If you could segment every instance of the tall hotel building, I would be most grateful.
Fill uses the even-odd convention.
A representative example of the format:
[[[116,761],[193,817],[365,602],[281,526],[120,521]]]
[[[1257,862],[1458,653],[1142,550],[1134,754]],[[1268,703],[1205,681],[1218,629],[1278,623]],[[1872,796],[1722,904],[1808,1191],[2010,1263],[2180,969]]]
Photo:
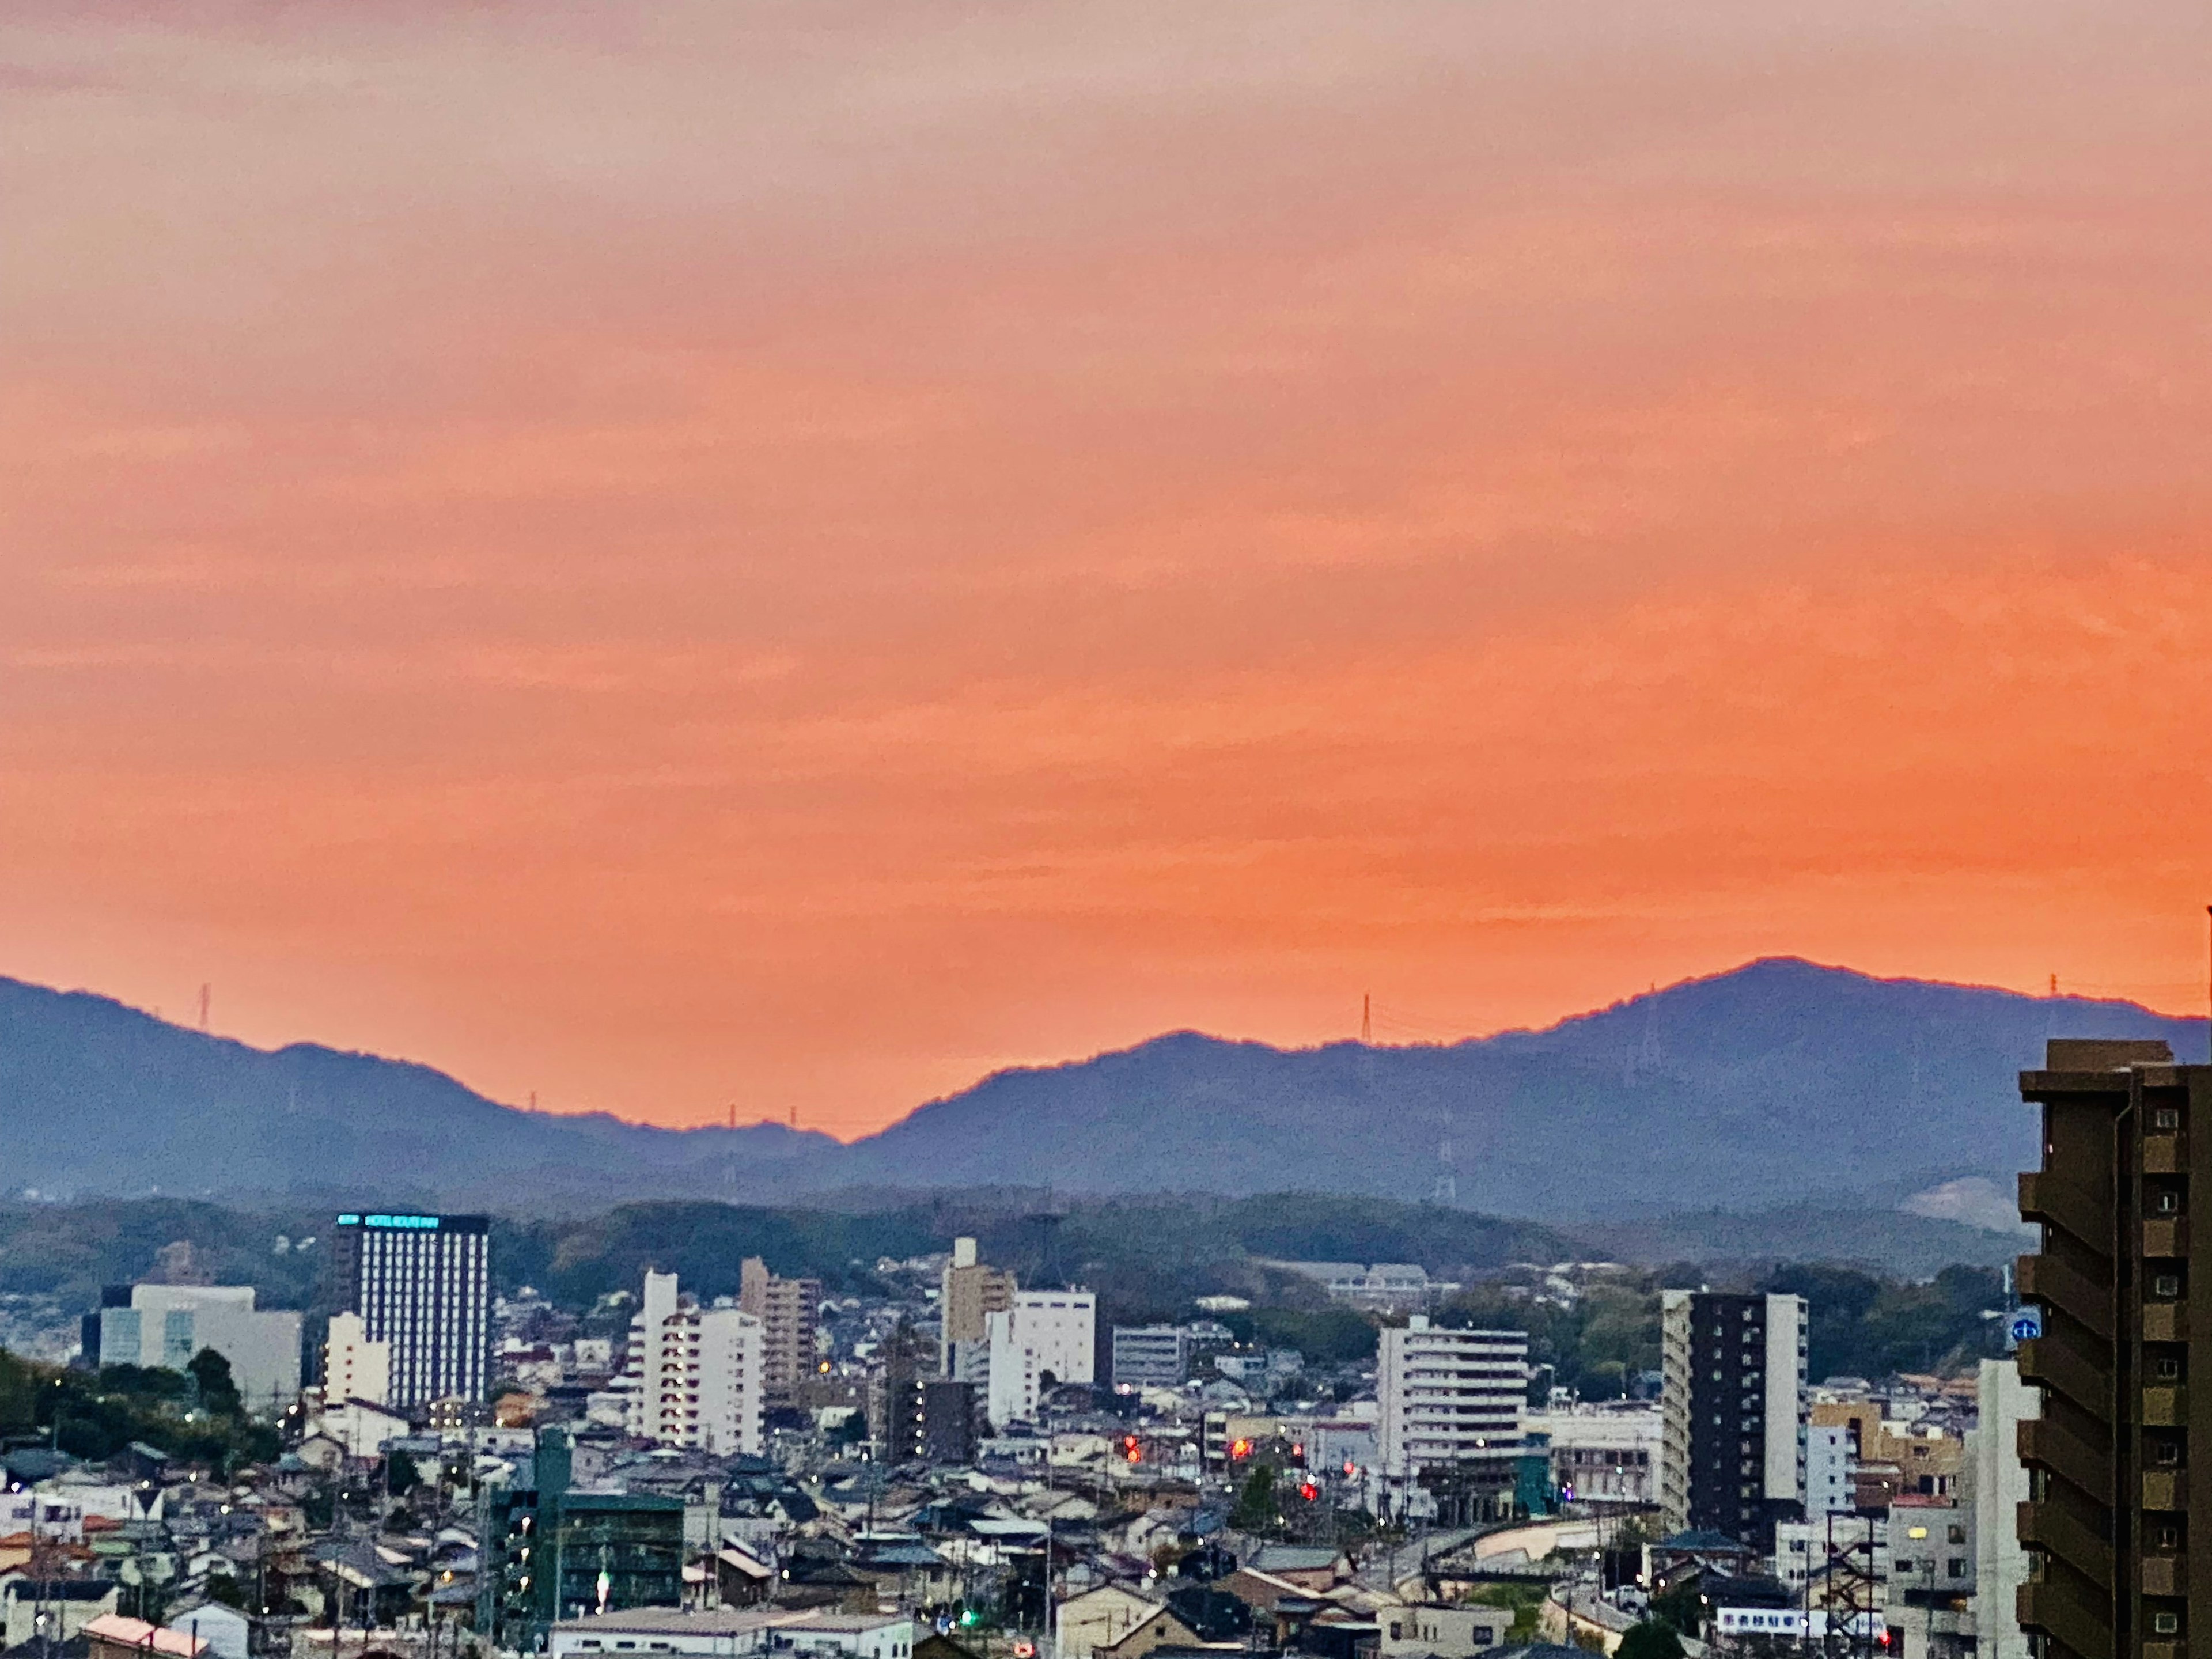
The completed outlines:
[[[2028,1552],[2027,1582],[2018,1589],[2018,1624],[2048,1659],[2185,1659],[2212,1644],[2212,1474],[2191,1472],[2192,1453],[2212,1443],[2212,1381],[2194,1382],[2197,1351],[2212,1339],[2212,1273],[2194,1273],[2189,1210],[2200,1163],[2212,1182],[2212,1132],[2198,1137],[2191,1120],[2212,1112],[2212,1066],[2175,1064],[2164,1042],[2050,1040],[2044,1069],[2021,1074],[2022,1097],[2042,1109],[2043,1168],[2021,1178],[2021,1214],[2041,1227],[2041,1251],[2019,1261],[2019,1294],[2040,1308],[2040,1332],[2020,1344],[2019,1376],[2042,1389],[2041,1418],[2017,1423],[2019,1455],[2027,1469],[2028,1500],[2019,1507],[2019,1540]]]
[[[1798,1296],[1668,1291],[1662,1293],[1662,1413],[1659,1492],[1662,1523],[1669,1531],[1711,1530],[1765,1552],[1771,1550],[1777,1522],[1803,1519],[1807,1486],[1804,1423],[1808,1355],[1806,1304]]]
[[[388,1404],[404,1412],[440,1399],[483,1400],[489,1380],[491,1291],[487,1216],[348,1212],[337,1217],[331,1270],[332,1311],[358,1314],[366,1340],[389,1346]]]

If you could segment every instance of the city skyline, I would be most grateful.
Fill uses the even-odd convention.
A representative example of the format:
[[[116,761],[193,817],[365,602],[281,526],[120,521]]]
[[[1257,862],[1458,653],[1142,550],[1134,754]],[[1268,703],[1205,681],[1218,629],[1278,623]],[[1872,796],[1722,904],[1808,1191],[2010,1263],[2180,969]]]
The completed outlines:
[[[2211,676],[2191,636],[2212,593],[2206,547],[2204,19],[2159,5],[2121,31],[2071,7],[1619,9],[1601,27],[1540,8],[1161,8],[976,19],[944,8],[373,10],[156,21],[128,9],[30,3],[0,24],[11,351],[0,373],[0,825],[7,974],[189,1013],[212,981],[214,1029],[264,1045],[303,1037],[426,1059],[497,1098],[680,1125],[770,1117],[854,1137],[1004,1065],[1066,1060],[1187,1026],[1295,1045],[1357,1033],[1360,996],[1440,1036],[1534,1024],[1766,953],[1942,979],[2201,1007]]]

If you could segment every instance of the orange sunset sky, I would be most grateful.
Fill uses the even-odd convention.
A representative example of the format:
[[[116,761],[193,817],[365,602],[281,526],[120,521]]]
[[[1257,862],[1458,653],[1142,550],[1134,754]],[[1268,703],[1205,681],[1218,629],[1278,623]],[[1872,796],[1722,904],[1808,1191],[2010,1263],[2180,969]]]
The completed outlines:
[[[0,20],[0,967],[185,1017],[211,981],[216,1030],[263,1044],[307,1037],[428,1060],[499,1098],[675,1123],[773,1117],[856,1134],[1003,1064],[1079,1056],[1178,1026],[1302,1044],[1353,1034],[1366,990],[1393,1041],[1534,1023],[1761,953],[2201,1008],[2212,780],[2212,17],[2202,6],[1856,0],[1851,4],[1155,3],[118,5],[22,0]]]

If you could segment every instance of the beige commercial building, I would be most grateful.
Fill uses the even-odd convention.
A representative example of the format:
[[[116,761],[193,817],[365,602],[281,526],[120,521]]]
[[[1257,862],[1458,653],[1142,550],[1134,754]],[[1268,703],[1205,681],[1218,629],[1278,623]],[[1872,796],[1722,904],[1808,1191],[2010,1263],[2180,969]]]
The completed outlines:
[[[815,1371],[817,1358],[817,1327],[822,1297],[821,1281],[810,1279],[782,1279],[771,1273],[762,1258],[751,1257],[742,1262],[739,1309],[762,1321],[763,1380],[770,1396],[786,1396]]]
[[[975,1345],[969,1351],[977,1358],[976,1371],[982,1372],[989,1331],[988,1315],[1012,1312],[1018,1287],[1013,1275],[978,1261],[975,1240],[970,1237],[955,1239],[951,1260],[940,1282],[941,1367],[946,1376],[961,1376],[962,1345]],[[963,1379],[982,1381],[981,1375]]]

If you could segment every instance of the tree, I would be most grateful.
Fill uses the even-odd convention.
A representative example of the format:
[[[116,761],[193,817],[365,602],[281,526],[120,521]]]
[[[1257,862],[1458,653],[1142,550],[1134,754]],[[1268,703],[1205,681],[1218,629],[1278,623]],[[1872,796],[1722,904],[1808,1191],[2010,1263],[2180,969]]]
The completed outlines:
[[[1697,1636],[1702,1623],[1702,1601],[1697,1577],[1688,1577],[1668,1590],[1650,1599],[1649,1611],[1652,1619],[1662,1621],[1681,1635]]]
[[[422,1482],[420,1471],[412,1456],[404,1450],[394,1449],[387,1455],[386,1467],[387,1492],[394,1498],[404,1497]]]
[[[1252,1471],[1231,1513],[1229,1524],[1243,1532],[1261,1532],[1274,1525],[1277,1518],[1274,1494],[1274,1470],[1263,1463]]]
[[[211,1347],[203,1347],[186,1367],[198,1387],[199,1401],[203,1408],[212,1415],[234,1418],[241,1413],[241,1400],[228,1359]]]
[[[1613,1659],[1683,1659],[1684,1650],[1676,1631],[1670,1625],[1659,1620],[1647,1619],[1632,1626],[1622,1637]]]

